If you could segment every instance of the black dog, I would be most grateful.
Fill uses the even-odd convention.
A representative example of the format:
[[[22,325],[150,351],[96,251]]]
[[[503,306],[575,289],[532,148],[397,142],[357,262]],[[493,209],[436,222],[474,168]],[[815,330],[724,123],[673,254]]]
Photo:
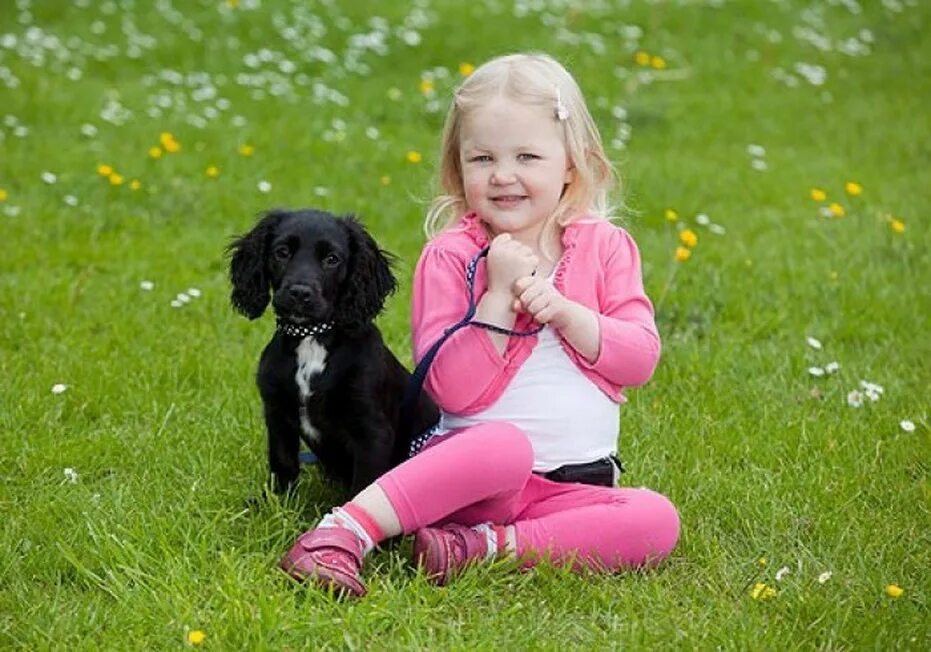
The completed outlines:
[[[252,320],[261,316],[271,301],[277,320],[277,330],[262,354],[256,374],[268,433],[268,457],[275,492],[290,490],[299,475],[299,445],[302,438],[318,459],[324,473],[355,493],[407,458],[412,434],[426,430],[438,420],[437,406],[424,394],[420,395],[410,432],[399,432],[401,400],[410,374],[384,343],[373,321],[397,285],[390,266],[393,256],[383,251],[353,216],[338,217],[319,210],[275,210],[266,214],[254,228],[229,245],[232,307]]]

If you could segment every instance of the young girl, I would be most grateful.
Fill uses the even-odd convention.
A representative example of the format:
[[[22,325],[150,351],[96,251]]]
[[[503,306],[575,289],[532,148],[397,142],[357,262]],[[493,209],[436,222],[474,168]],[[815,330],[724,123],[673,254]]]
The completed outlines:
[[[646,489],[616,488],[616,449],[622,388],[647,382],[657,364],[660,348],[652,307],[643,290],[638,249],[628,234],[605,219],[613,171],[576,82],[560,64],[546,55],[520,54],[496,58],[477,69],[455,93],[443,136],[440,182],[445,193],[435,200],[425,222],[430,239],[414,272],[413,343],[417,360],[470,308],[465,268],[486,245],[490,249],[474,275],[475,321],[496,326],[495,331],[474,325],[458,329],[437,351],[424,385],[442,409],[442,420],[420,452],[376,481],[301,537],[279,564],[288,574],[359,596],[366,592],[360,576],[363,556],[383,539],[415,532],[414,557],[430,579],[441,585],[467,564],[511,554],[529,566],[542,559],[605,571],[652,565],[669,555],[679,536],[678,514],[668,498]],[[611,464],[607,486],[554,481],[600,465]]]

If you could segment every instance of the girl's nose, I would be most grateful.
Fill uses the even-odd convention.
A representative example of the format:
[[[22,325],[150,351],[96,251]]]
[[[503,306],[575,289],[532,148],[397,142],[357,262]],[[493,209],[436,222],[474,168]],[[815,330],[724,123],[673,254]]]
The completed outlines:
[[[515,176],[512,169],[508,166],[504,164],[499,164],[494,167],[490,180],[492,184],[499,185],[506,185],[515,181]]]

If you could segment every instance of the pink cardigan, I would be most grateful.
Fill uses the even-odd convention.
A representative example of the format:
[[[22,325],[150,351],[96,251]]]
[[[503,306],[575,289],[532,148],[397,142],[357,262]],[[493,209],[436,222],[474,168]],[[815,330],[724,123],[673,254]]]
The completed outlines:
[[[660,345],[652,304],[644,293],[638,248],[628,233],[605,220],[592,217],[576,220],[563,229],[562,241],[565,250],[555,269],[554,285],[563,295],[598,312],[600,348],[597,360],[591,364],[562,339],[563,347],[582,372],[611,399],[623,403],[622,387],[642,385],[651,377],[659,359]],[[470,326],[460,329],[441,347],[426,378],[425,387],[444,412],[462,415],[474,414],[493,404],[533,350],[537,337],[510,337],[502,357],[495,349],[486,330]],[[489,240],[478,217],[470,212],[454,227],[441,233],[426,244],[414,273],[412,323],[414,360],[419,361],[433,343],[443,335],[445,329],[462,319],[468,306],[465,270],[470,260]],[[474,283],[477,301],[488,287],[484,264],[480,262]],[[530,330],[536,324],[528,314],[519,314],[514,329],[519,331]]]

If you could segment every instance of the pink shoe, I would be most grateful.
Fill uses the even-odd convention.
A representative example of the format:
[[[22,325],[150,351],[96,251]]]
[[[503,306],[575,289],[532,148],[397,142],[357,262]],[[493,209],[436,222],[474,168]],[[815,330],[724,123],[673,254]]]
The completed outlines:
[[[422,567],[427,578],[439,586],[445,585],[454,575],[474,561],[484,559],[487,555],[488,543],[485,534],[476,531],[469,527],[455,524],[451,524],[438,528],[425,527],[416,532],[413,547],[413,559],[415,564]]]
[[[295,580],[300,581],[310,578],[325,588],[332,588],[339,593],[348,593],[359,598],[366,594],[366,588],[361,580],[360,573],[362,562],[362,543],[354,533],[342,527],[318,528],[305,532],[279,562],[279,567]]]

